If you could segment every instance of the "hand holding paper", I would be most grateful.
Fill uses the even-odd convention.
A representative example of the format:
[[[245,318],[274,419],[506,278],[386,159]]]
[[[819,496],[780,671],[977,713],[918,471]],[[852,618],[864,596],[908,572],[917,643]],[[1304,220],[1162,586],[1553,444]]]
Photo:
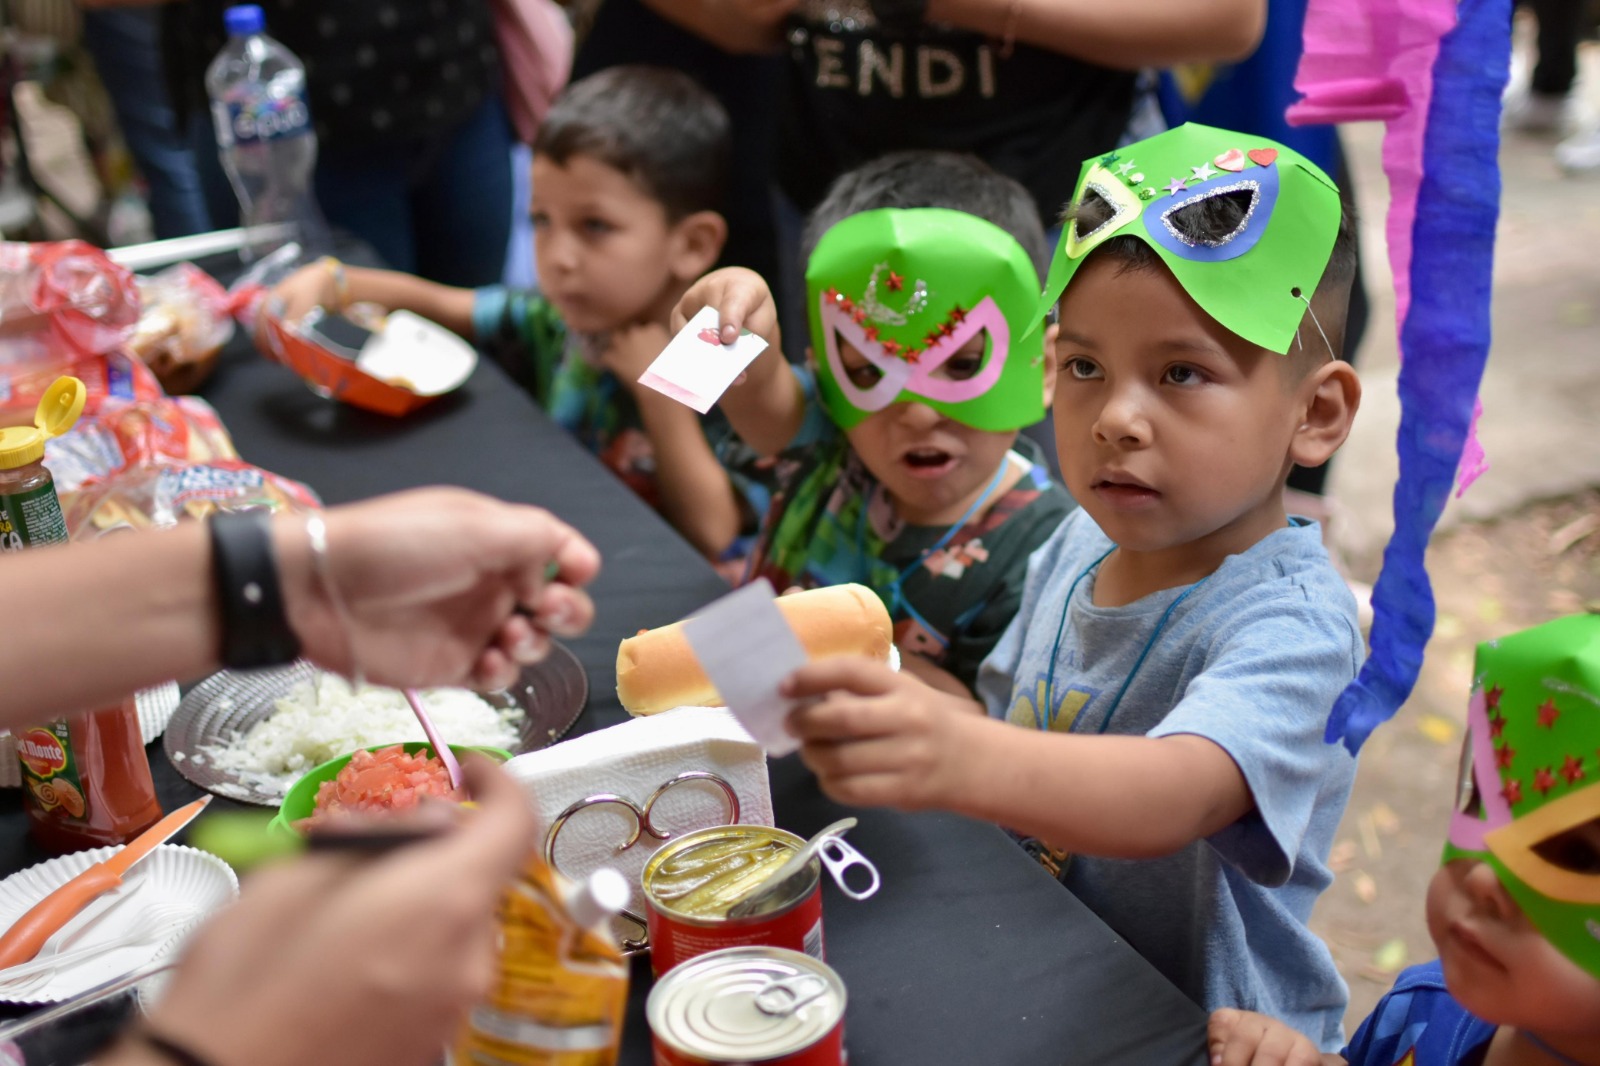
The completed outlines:
[[[709,306],[701,309],[674,338],[638,379],[639,383],[681,402],[702,414],[706,414],[738,376],[767,346],[766,340],[745,331],[731,344],[722,345],[718,331],[719,311]]]

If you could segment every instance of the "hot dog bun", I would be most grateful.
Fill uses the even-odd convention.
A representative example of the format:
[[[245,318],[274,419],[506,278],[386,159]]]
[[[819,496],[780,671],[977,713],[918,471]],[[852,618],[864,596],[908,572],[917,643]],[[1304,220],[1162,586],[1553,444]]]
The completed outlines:
[[[724,702],[704,673],[689,644],[679,622],[639,634],[620,643],[617,661],[617,694],[622,705],[631,715],[648,715],[682,706],[718,706]],[[873,591],[856,583],[815,589],[777,598],[776,603],[812,660],[843,655],[862,655],[887,662],[894,637],[887,608]]]

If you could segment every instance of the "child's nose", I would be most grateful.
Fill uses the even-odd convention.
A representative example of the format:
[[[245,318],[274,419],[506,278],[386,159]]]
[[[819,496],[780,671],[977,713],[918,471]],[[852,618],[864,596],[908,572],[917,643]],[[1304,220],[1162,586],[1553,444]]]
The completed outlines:
[[[1149,425],[1138,398],[1126,392],[1119,392],[1111,396],[1100,410],[1092,426],[1095,438],[1099,443],[1138,444],[1147,442],[1149,435]]]
[[[1468,872],[1462,882],[1463,888],[1479,912],[1498,921],[1506,921],[1518,914],[1520,909],[1506,891],[1492,867],[1483,862],[1476,862]]]
[[[907,402],[899,405],[898,419],[904,425],[918,429],[924,429],[931,428],[939,423],[943,417],[931,407],[924,403],[918,402]]]

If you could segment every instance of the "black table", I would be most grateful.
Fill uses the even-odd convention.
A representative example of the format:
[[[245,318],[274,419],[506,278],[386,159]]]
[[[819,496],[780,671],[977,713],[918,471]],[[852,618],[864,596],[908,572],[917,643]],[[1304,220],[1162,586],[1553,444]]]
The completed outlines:
[[[849,812],[862,818],[850,840],[880,866],[884,887],[874,899],[856,904],[828,885],[825,907],[829,961],[843,976],[850,996],[845,1033],[852,1066],[927,1063],[1191,1064],[1204,1062],[1204,1014],[997,829],[956,815],[875,810],[848,812],[824,798],[795,756],[770,763],[777,822],[804,837]],[[604,468],[556,427],[495,366],[481,365],[462,390],[399,422],[314,397],[287,369],[269,364],[236,341],[204,395],[217,407],[246,460],[312,485],[330,505],[422,484],[449,483],[547,507],[581,530],[603,552],[604,568],[592,590],[598,611],[592,632],[570,644],[587,671],[592,695],[575,733],[605,727],[626,718],[614,695],[614,662],[618,641],[639,629],[678,619],[726,590],[711,568]],[[19,796],[0,799],[0,873],[9,873],[39,858],[26,843]],[[641,1065],[651,1060],[642,1009],[649,968],[638,959],[622,1062]],[[161,799],[168,809],[199,794],[171,768],[157,743],[149,749]]]

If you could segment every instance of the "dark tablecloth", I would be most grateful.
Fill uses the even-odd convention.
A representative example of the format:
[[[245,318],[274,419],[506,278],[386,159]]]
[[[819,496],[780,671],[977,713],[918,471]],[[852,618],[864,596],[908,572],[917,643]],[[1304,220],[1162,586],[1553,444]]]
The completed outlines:
[[[794,756],[770,764],[778,824],[805,836],[849,812],[862,819],[850,840],[878,864],[884,879],[879,895],[853,903],[828,885],[825,906],[828,957],[849,988],[846,1038],[851,1065],[1060,1063],[1148,1065],[1203,1062],[1204,1014],[993,826],[951,815],[874,810],[847,812],[824,798]],[[592,589],[599,613],[591,633],[570,643],[588,673],[592,695],[575,733],[608,726],[626,717],[614,695],[614,653],[621,637],[683,616],[726,590],[709,566],[620,483],[546,418],[495,366],[481,366],[462,390],[399,422],[314,397],[288,370],[265,362],[236,341],[204,395],[217,407],[246,460],[313,485],[329,505],[423,484],[449,483],[547,507],[585,533],[604,553],[604,570]],[[25,820],[15,792],[0,800],[0,875],[40,858],[23,840]],[[642,1007],[649,969],[638,959],[622,1062],[640,1065],[651,1061]],[[199,793],[175,773],[157,743],[149,749],[163,805],[169,808]]]

